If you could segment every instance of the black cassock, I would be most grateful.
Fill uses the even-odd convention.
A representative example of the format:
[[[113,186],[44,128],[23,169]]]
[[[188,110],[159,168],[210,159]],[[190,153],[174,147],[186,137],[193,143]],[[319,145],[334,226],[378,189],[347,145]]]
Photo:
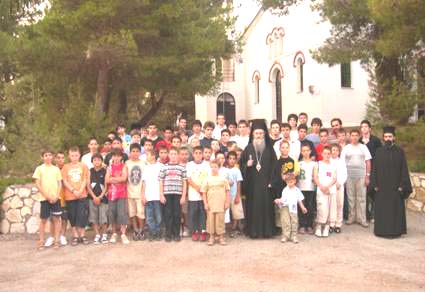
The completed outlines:
[[[412,192],[412,188],[406,160],[404,152],[400,147],[395,145],[391,146],[383,146],[377,149],[371,176],[371,188],[379,188],[375,195],[375,216],[374,231],[375,235],[385,237],[398,237],[406,233],[406,222],[405,201]]]
[[[254,147],[252,143],[249,143],[241,155],[240,162],[240,166],[243,177],[243,191],[246,196],[246,234],[252,238],[267,238],[272,236],[275,228],[274,221],[274,217],[273,196],[269,187],[273,168],[276,161],[276,155],[271,145],[267,145],[262,154],[258,153],[257,154],[261,167],[260,171],[256,170],[257,160]],[[254,162],[252,167],[247,167],[247,162],[250,158],[250,155]]]

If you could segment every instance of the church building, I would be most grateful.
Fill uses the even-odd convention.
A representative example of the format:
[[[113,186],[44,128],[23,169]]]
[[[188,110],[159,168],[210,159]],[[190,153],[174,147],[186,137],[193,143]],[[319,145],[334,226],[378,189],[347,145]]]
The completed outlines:
[[[331,24],[323,21],[318,12],[312,10],[307,0],[291,8],[288,15],[280,15],[270,9],[266,10],[262,9],[255,0],[233,0],[234,14],[238,17],[235,25],[237,33],[242,35],[242,51],[221,62],[222,81],[219,87],[205,96],[195,96],[196,118],[204,122],[208,120],[215,121],[217,114],[224,114],[227,121],[237,121],[241,119],[265,119],[269,122],[273,119],[286,122],[288,114],[306,112],[310,120],[314,117],[320,117],[327,128],[332,117],[341,117],[345,126],[355,126],[365,117],[369,93],[369,75],[361,66],[359,62],[354,62],[329,66],[329,64],[320,64],[312,58],[312,52],[324,44],[325,40],[330,36]]]

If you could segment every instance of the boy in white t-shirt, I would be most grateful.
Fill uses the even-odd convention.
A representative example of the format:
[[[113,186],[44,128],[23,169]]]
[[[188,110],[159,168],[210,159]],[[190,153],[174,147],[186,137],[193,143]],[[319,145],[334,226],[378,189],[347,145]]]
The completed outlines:
[[[299,233],[302,234],[306,233],[313,234],[313,226],[316,208],[315,207],[316,194],[315,193],[315,186],[313,177],[314,167],[316,166],[316,162],[311,159],[311,150],[310,145],[306,144],[301,147],[302,160],[299,163],[300,172],[299,176],[298,187],[302,192],[304,196],[304,203],[308,211],[307,213],[298,213],[299,224],[300,226]]]
[[[146,222],[149,228],[149,241],[157,240],[161,240],[160,231],[160,227],[162,219],[161,210],[161,206],[159,190],[159,183],[158,176],[163,164],[156,161],[155,153],[152,151],[146,153],[147,155],[147,165],[146,165],[142,175],[142,201],[146,208]]]
[[[186,167],[187,172],[189,189],[188,194],[188,218],[189,228],[193,241],[206,241],[207,237],[206,228],[206,216],[202,196],[200,192],[202,183],[208,175],[210,171],[209,164],[203,160],[202,146],[198,146],[193,149],[193,161],[189,162]]]
[[[282,191],[281,198],[275,199],[274,203],[279,207],[282,230],[282,235],[281,242],[283,243],[289,240],[293,241],[294,243],[298,243],[297,235],[298,225],[298,218],[297,211],[299,206],[303,213],[307,213],[308,210],[305,207],[302,201],[303,201],[304,197],[300,189],[296,185],[296,178],[293,173],[289,173],[285,175],[285,181],[287,185]]]

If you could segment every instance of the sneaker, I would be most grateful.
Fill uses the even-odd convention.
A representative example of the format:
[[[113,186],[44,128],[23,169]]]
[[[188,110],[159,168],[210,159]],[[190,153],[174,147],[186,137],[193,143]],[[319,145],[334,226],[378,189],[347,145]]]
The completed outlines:
[[[123,244],[129,244],[130,242],[125,234],[122,234],[121,236],[121,240]]]
[[[198,241],[199,239],[199,233],[197,232],[192,232],[192,241]]]
[[[367,228],[369,227],[369,224],[366,222],[364,222],[360,224],[362,227]]]
[[[173,240],[176,242],[180,242],[181,241],[181,237],[179,236],[175,236],[174,238],[173,236]]]
[[[295,235],[292,239],[292,242],[296,244],[299,243],[299,242],[296,236]]]
[[[172,240],[172,238],[168,236],[166,236],[165,239],[166,242],[171,242]]]
[[[139,239],[139,235],[137,231],[134,231],[132,238],[133,241],[138,241]]]
[[[94,239],[94,244],[97,245],[101,243],[101,238],[100,234],[97,234]]]
[[[323,237],[322,236],[321,226],[317,226],[316,229],[315,236],[319,237]]]
[[[330,227],[329,229],[329,233],[333,233],[334,231],[334,227]]]
[[[65,236],[61,235],[60,238],[60,243],[62,246],[66,246],[68,244],[67,240]]]
[[[162,237],[161,239],[161,234],[159,233],[155,235],[154,236],[155,241],[161,241]]]
[[[44,245],[46,247],[50,247],[52,246],[54,242],[54,238],[53,237],[49,237],[46,241]]]
[[[115,233],[114,232],[111,236],[111,237],[109,241],[111,243],[115,244],[117,241],[117,234]]]
[[[281,239],[282,244],[283,243],[286,243],[288,240],[284,235]]]
[[[323,230],[322,237],[328,237],[329,235],[329,225],[326,225]]]
[[[107,244],[108,242],[107,234],[105,232],[102,236],[101,241],[103,244]]]
[[[182,237],[188,237],[189,236],[189,232],[187,228],[185,226],[182,234]]]
[[[355,222],[353,221],[355,220],[349,219],[344,223],[347,225],[351,225]]]
[[[138,237],[137,235],[138,240],[143,241],[144,241],[146,237],[145,238],[145,233],[142,231],[141,231],[138,233]]]
[[[201,242],[205,242],[207,239],[207,232],[202,232],[200,236],[200,240]]]

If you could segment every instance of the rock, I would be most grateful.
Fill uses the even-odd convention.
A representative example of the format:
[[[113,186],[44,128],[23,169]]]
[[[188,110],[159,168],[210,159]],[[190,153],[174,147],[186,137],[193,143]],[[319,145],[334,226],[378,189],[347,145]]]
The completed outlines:
[[[19,196],[14,196],[10,202],[10,208],[15,209],[20,208],[24,205],[22,201]]]
[[[30,208],[26,206],[24,206],[21,210],[21,216],[24,217],[27,215],[31,215],[32,213]]]
[[[425,203],[425,189],[423,188],[416,188],[415,191],[415,197],[414,195],[415,200],[417,200],[421,202]]]
[[[414,188],[413,187],[412,192],[409,197],[411,199],[415,198],[416,196],[416,189]]]
[[[30,234],[36,234],[39,229],[39,219],[35,216],[33,216],[27,221],[26,226],[26,232]]]
[[[31,198],[35,201],[41,201],[42,197],[43,196],[39,193],[37,193],[31,196]]]
[[[35,201],[33,205],[32,214],[35,215],[39,215],[40,213],[40,203],[39,201]]]
[[[27,188],[20,188],[18,192],[19,197],[22,198],[26,198],[30,196],[31,194],[31,189]]]
[[[31,190],[31,194],[33,195],[38,193],[39,192],[37,188],[36,187],[32,187]]]
[[[30,207],[32,207],[34,202],[34,200],[32,199],[24,199],[24,205]]]
[[[412,176],[412,183],[414,187],[419,187],[420,185],[420,180],[418,176]]]
[[[10,207],[10,199],[5,199],[7,200],[4,200],[2,204],[2,208],[3,212],[6,212]]]
[[[425,179],[422,179],[421,182],[421,187],[424,188],[425,188]]]
[[[10,230],[10,225],[7,219],[3,219],[1,222],[0,231],[3,234],[8,234]]]
[[[10,229],[10,233],[25,233],[25,227],[23,223],[12,223]]]
[[[4,193],[3,194],[3,200],[4,200],[10,197],[14,196],[14,194],[15,194],[13,189],[11,187],[7,187]]]
[[[413,199],[409,199],[411,200],[408,200],[407,207],[412,210],[417,211],[421,211],[423,207],[424,204],[421,202]]]
[[[10,209],[6,214],[6,219],[10,221],[8,222],[18,222],[18,223],[22,222],[22,218],[20,214],[20,210],[14,209]]]

